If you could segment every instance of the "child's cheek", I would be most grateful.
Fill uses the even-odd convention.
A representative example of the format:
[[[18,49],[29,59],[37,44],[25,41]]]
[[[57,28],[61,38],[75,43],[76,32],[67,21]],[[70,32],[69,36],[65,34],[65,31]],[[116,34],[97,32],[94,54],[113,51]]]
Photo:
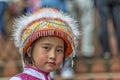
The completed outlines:
[[[42,55],[38,56],[39,61],[45,61],[47,59],[47,55]]]
[[[63,60],[63,56],[58,56],[57,58],[57,62],[60,64],[62,64]]]

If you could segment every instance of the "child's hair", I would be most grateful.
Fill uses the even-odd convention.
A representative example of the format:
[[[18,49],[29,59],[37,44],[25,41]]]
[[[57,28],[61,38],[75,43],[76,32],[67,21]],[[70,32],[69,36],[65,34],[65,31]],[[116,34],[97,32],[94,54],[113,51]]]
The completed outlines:
[[[35,41],[42,37],[51,36],[58,37],[64,40],[65,44],[66,44],[65,59],[67,59],[72,56],[72,53],[75,53],[75,49],[78,44],[78,40],[80,36],[80,32],[78,28],[79,27],[76,22],[75,20],[68,15],[61,12],[55,9],[51,8],[43,8],[39,10],[32,14],[26,15],[24,15],[19,18],[15,20],[14,24],[13,35],[15,42],[16,46],[19,47],[19,52],[23,55],[24,63],[27,64],[31,63],[29,56],[27,54],[28,47],[29,48],[35,47],[34,46]],[[24,59],[25,58],[27,59]]]

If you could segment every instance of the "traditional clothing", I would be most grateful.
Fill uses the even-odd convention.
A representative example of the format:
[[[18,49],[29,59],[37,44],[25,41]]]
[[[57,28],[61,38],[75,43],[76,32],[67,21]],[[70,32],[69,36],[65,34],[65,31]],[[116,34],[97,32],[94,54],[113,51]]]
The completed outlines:
[[[52,80],[50,77],[49,73],[46,73],[39,70],[30,66],[26,66],[25,68],[24,66],[24,70],[23,73],[18,74],[10,79],[11,80]]]
[[[57,37],[63,40],[66,44],[66,51],[64,52],[65,54],[65,61],[74,56],[73,53],[75,54],[75,49],[78,44],[79,35],[80,35],[78,28],[78,26],[74,20],[69,16],[53,8],[43,8],[30,15],[24,15],[16,20],[14,24],[13,36],[15,41],[16,46],[19,47],[19,52],[20,52],[22,56],[26,56],[24,55],[27,54],[27,50],[29,49],[32,44],[33,43],[38,39],[42,37],[52,36],[53,37]],[[40,80],[38,79],[45,80],[51,80],[51,78],[47,75],[41,71],[39,70],[34,69],[30,67],[27,67],[26,69],[25,67],[23,73],[20,74],[12,78],[11,80],[23,80],[24,77],[24,80]],[[24,57],[22,57],[23,63],[24,66],[28,66],[25,62]],[[13,79],[16,78],[18,79]],[[33,76],[35,77],[32,77]]]

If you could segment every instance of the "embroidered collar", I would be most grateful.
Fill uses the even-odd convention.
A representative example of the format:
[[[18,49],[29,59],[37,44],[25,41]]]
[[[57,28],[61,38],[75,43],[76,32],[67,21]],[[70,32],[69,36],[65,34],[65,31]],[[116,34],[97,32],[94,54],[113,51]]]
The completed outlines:
[[[47,74],[37,69],[30,66],[25,66],[24,69],[23,73],[25,73],[38,78],[44,80],[51,80],[49,73]]]

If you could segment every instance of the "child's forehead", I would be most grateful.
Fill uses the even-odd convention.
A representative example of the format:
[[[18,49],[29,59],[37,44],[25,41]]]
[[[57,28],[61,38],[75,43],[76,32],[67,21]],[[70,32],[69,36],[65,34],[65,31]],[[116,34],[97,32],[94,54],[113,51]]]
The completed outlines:
[[[42,37],[35,41],[34,43],[36,44],[49,45],[61,46],[64,47],[65,41],[62,39],[58,37],[48,36],[46,37]]]

